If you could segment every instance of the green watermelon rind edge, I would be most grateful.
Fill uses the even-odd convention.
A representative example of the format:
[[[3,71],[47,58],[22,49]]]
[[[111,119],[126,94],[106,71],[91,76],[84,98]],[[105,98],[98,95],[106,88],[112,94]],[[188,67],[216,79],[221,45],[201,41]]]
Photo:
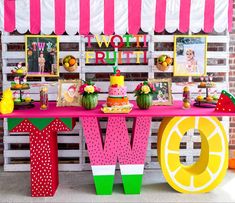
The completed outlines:
[[[233,104],[235,105],[235,97],[230,93],[224,90],[220,93],[223,94],[229,97]]]

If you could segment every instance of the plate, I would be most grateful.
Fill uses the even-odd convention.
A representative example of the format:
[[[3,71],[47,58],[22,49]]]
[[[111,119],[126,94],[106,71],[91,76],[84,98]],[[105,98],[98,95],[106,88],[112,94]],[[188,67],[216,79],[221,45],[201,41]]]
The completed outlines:
[[[101,109],[101,111],[105,113],[118,114],[126,114],[130,112],[132,110],[133,104],[130,103],[129,105],[119,106],[108,107],[106,104],[101,105],[104,106]]]

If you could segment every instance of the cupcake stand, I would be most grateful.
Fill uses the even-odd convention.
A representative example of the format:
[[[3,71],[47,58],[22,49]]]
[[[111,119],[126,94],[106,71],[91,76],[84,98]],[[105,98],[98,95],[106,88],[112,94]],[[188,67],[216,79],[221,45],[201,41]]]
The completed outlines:
[[[223,127],[217,118],[219,116],[235,116],[235,113],[221,113],[209,108],[208,109],[192,107],[190,111],[182,110],[182,101],[175,101],[172,106],[155,106],[148,110],[139,110],[135,104],[133,110],[128,114],[105,114],[101,111],[102,103],[99,103],[96,109],[88,111],[80,107],[56,107],[55,103],[51,102],[46,114],[40,110],[38,103],[35,103],[36,107],[26,111],[20,110],[16,111],[9,115],[0,115],[0,118],[8,118],[8,130],[12,132],[26,132],[30,133],[31,186],[31,192],[33,197],[46,196],[53,196],[59,183],[58,176],[58,171],[57,132],[71,130],[74,126],[74,119],[77,118],[81,119],[87,144],[97,194],[112,194],[113,184],[116,164],[119,162],[125,194],[139,194],[141,189],[146,153],[147,143],[150,133],[150,128],[152,117],[164,117],[159,130],[158,151],[160,164],[164,175],[168,183],[176,190],[183,193],[197,193],[208,192],[217,186],[222,180],[226,172],[228,163],[228,141]],[[194,165],[187,167],[183,166],[180,162],[179,155],[179,144],[182,137],[189,129],[198,129],[201,134],[202,144],[201,157]],[[106,116],[108,120],[105,142],[103,146],[98,120]],[[132,142],[130,143],[126,123],[126,118],[135,118]]]

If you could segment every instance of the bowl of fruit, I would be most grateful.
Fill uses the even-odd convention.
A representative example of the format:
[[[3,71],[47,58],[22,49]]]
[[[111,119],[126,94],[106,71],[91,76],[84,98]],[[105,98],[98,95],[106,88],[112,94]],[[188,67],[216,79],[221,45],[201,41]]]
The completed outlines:
[[[12,70],[11,71],[12,74],[16,76],[24,76],[28,73],[27,72],[26,68],[22,66],[22,62],[19,62],[17,66],[18,67],[16,67]]]
[[[63,66],[65,69],[66,70],[69,72],[74,72],[77,68],[77,61],[75,57],[71,55],[67,55],[69,56],[64,57],[62,62],[63,64]]]
[[[173,61],[172,58],[166,55],[160,55],[157,59],[157,66],[156,64],[157,69],[161,71],[165,71],[168,70],[169,66],[171,65]]]

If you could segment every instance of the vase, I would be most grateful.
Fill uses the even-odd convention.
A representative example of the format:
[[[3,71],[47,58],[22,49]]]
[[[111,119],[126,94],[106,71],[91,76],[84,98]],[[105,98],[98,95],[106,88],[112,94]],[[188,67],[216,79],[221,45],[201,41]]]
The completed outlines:
[[[152,95],[150,94],[140,94],[142,95],[138,95],[136,100],[137,104],[140,109],[149,109],[152,105]]]
[[[96,108],[96,107],[98,103],[98,95],[96,94],[86,94],[88,95],[84,95],[82,98],[82,105],[85,109],[90,110]]]

